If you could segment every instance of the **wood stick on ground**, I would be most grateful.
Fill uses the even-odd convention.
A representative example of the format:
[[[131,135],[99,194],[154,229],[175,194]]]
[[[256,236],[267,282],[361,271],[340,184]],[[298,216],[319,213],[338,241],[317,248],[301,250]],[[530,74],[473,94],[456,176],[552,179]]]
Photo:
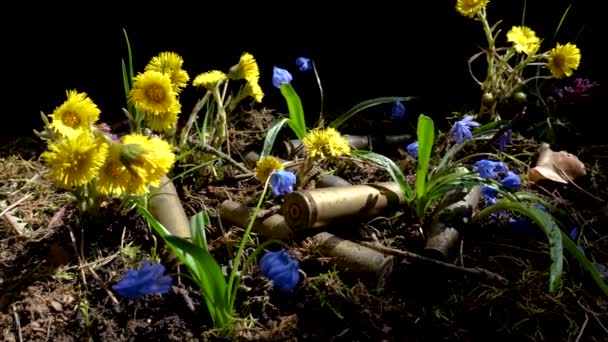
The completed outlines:
[[[372,248],[384,253],[401,256],[404,256],[408,258],[442,267],[446,269],[462,272],[485,279],[486,281],[501,285],[502,286],[507,286],[509,282],[506,278],[498,274],[479,267],[471,268],[460,267],[452,264],[443,262],[414,253],[406,251],[395,249],[381,245],[377,243],[367,242],[360,242],[360,244]]]
[[[205,144],[200,146],[203,152],[205,152],[213,154],[221,158],[225,159],[236,167],[242,172],[245,173],[250,173],[252,172],[240,163],[233,159],[228,155],[216,149],[209,145]]]

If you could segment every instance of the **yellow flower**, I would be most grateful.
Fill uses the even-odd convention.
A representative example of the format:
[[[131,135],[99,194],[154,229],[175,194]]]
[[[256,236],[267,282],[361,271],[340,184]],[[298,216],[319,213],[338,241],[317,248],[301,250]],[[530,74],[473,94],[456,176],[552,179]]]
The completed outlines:
[[[190,78],[187,72],[182,69],[183,60],[181,56],[173,52],[162,52],[157,56],[152,58],[145,68],[145,71],[155,71],[167,74],[170,78],[174,91],[180,92],[182,88],[186,86]]]
[[[573,44],[569,43],[561,46],[558,42],[557,46],[550,51],[548,59],[548,68],[555,78],[560,79],[565,76],[568,77],[572,75],[573,71],[577,69],[580,63],[581,57],[580,49]]]
[[[136,177],[153,186],[158,186],[161,177],[169,171],[175,160],[175,154],[172,152],[171,145],[167,142],[159,138],[149,138],[141,134],[133,133],[123,137],[121,141],[123,147],[121,151],[120,159],[128,170]]]
[[[217,84],[227,78],[225,73],[221,71],[216,70],[212,70],[198,75],[193,82],[193,86],[202,86],[209,90],[211,90],[215,88]]]
[[[308,154],[312,157],[319,156],[321,159],[329,156],[337,156],[350,154],[350,147],[346,138],[341,135],[338,131],[333,128],[328,128],[326,129],[316,129],[309,132],[306,135],[302,140],[303,144],[308,148]]]
[[[61,135],[68,136],[72,136],[83,130],[88,130],[90,126],[98,120],[101,112],[94,102],[89,98],[88,98],[86,93],[79,93],[75,90],[67,91],[67,100],[60,106],[56,108],[54,112],[50,116],[52,119],[51,126],[55,128]]]
[[[181,105],[179,102],[175,102],[175,104],[170,110],[165,112],[157,113],[157,115],[146,115],[146,121],[148,125],[153,131],[161,132],[169,132],[175,127],[177,123],[178,117],[181,111]]]
[[[529,28],[524,26],[519,27],[515,25],[507,34],[507,40],[513,43],[514,47],[517,52],[522,52],[528,55],[533,54],[539,49],[540,39],[536,36],[534,31]]]
[[[256,83],[259,81],[259,68],[255,59],[250,53],[245,52],[241,56],[238,64],[230,68],[228,76],[231,79],[235,80],[244,79],[249,82]]]
[[[80,130],[72,135],[60,138],[59,140],[50,143],[47,150],[42,154],[42,158],[50,168],[49,176],[53,179],[57,186],[61,188],[68,189],[86,184],[94,178],[103,164],[108,153],[108,145],[101,139],[95,139],[88,130]]]
[[[247,82],[244,88],[244,97],[249,96],[251,96],[256,102],[261,103],[264,96],[264,94],[261,88],[257,82]]]
[[[260,182],[265,183],[267,179],[274,170],[284,170],[284,167],[280,161],[276,158],[271,156],[268,156],[257,162],[256,167],[256,177]]]
[[[473,17],[489,3],[489,0],[457,0],[456,10],[462,15],[471,18]]]
[[[148,192],[148,188],[142,178],[133,176],[120,160],[121,144],[113,144],[110,150],[107,160],[100,170],[97,182],[97,189],[100,193],[113,196],[119,196],[129,192],[138,195],[144,194]]]
[[[168,111],[172,108],[177,101],[176,94],[172,88],[170,77],[166,74],[151,70],[140,74],[135,77],[135,81],[129,97],[130,102],[135,105],[137,109],[148,112],[154,115]]]

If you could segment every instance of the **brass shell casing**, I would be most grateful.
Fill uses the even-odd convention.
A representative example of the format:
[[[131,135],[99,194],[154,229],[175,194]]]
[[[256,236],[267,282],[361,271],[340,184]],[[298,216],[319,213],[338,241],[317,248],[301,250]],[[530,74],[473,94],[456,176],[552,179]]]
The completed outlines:
[[[290,192],[285,196],[285,200],[282,206],[282,213],[289,226],[294,230],[322,227],[342,218],[357,217],[368,217],[381,213],[387,208],[405,204],[405,196],[396,182],[391,182],[381,183],[324,188]]]
[[[293,236],[293,232],[287,224],[283,216],[279,214],[275,214],[262,220],[258,219],[252,228],[253,232],[271,238],[273,238],[285,241],[291,240]],[[230,200],[225,200],[220,207],[220,218],[224,221],[237,226],[244,228],[248,225],[255,208],[252,208]]]
[[[386,256],[382,253],[351,241],[340,238],[328,232],[322,232],[312,237],[320,252],[324,256],[331,257],[334,264],[345,271],[350,272],[363,278],[373,281],[375,286],[379,288],[383,288],[393,270],[394,260],[393,256]]]

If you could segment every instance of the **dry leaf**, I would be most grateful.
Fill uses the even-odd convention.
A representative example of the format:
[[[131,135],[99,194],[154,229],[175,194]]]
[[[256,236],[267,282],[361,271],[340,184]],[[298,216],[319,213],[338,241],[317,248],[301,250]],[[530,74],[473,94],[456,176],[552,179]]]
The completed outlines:
[[[546,179],[566,184],[570,181],[578,177],[586,175],[585,165],[574,155],[565,151],[556,152],[551,150],[548,144],[545,143],[541,144],[539,157],[536,166],[528,171],[528,181],[535,182],[539,180]]]

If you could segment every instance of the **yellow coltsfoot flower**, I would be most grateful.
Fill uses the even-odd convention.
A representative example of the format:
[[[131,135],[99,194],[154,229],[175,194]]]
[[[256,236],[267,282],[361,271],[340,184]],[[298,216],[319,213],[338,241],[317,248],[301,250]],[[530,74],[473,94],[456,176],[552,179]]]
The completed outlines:
[[[265,183],[271,173],[275,170],[284,170],[283,164],[276,158],[271,156],[267,156],[257,162],[255,172],[256,177],[261,183]]]
[[[104,139],[100,138],[96,138],[87,130],[80,130],[71,135],[63,137],[56,141],[49,143],[48,150],[42,154],[42,158],[50,168],[49,177],[54,180],[55,184],[60,188],[69,189],[86,184],[97,176],[99,170],[104,163],[108,153],[108,146]]]
[[[514,26],[507,34],[507,40],[513,43],[516,51],[522,53],[522,52],[528,55],[534,54],[538,50],[540,43],[540,39],[536,35],[534,31],[527,27],[523,26]]]
[[[156,115],[146,115],[145,119],[148,127],[154,131],[161,132],[169,132],[174,129],[177,123],[179,114],[181,113],[181,104],[176,101],[173,107],[169,111],[157,113]]]
[[[101,112],[95,103],[88,97],[86,93],[79,93],[75,90],[67,90],[67,99],[61,106],[57,107],[53,113],[49,116],[52,118],[51,127],[55,128],[62,136],[72,136],[83,130],[89,130],[90,126],[98,120]]]
[[[165,112],[170,111],[177,101],[176,97],[177,93],[173,90],[170,77],[166,74],[156,71],[149,70],[135,77],[134,84],[129,96],[129,101],[138,109],[154,115]]]
[[[580,50],[576,45],[569,43],[561,45],[557,42],[557,46],[550,51],[548,59],[548,67],[553,76],[557,79],[570,76],[573,74],[573,70],[576,70],[580,64],[581,56]]]
[[[163,139],[157,138],[150,138],[140,134],[134,133],[124,136],[121,140],[122,147],[120,155],[120,159],[127,169],[131,172],[133,176],[138,177],[143,182],[153,186],[158,186],[160,182],[160,178],[168,172],[175,161],[175,155],[172,151],[171,145]]]
[[[144,71],[157,71],[168,75],[174,90],[179,93],[187,84],[190,78],[187,72],[182,69],[183,61],[182,57],[173,52],[161,52],[160,54],[152,58],[145,68]]]
[[[194,78],[193,82],[193,86],[202,86],[208,90],[212,90],[216,87],[218,83],[227,79],[227,77],[225,73],[221,71],[216,70],[213,70],[200,74]]]
[[[124,165],[121,160],[121,144],[115,142],[109,149],[109,153],[105,163],[100,169],[97,181],[97,190],[103,194],[113,196],[120,196],[124,194],[131,193],[138,195],[144,194],[148,192],[144,179],[148,177],[136,177]],[[145,172],[144,170],[140,170],[140,172]]]
[[[316,129],[309,132],[306,135],[302,140],[302,142],[307,149],[308,153],[312,158],[318,156],[321,158],[325,158],[329,156],[337,156],[350,154],[351,150],[348,140],[333,128],[328,128],[324,129]]]
[[[486,7],[490,0],[457,0],[456,9],[462,15],[470,18],[474,17],[479,11]]]
[[[258,83],[259,79],[259,68],[255,59],[250,53],[244,52],[240,58],[239,63],[230,68],[228,75],[229,78],[235,80],[245,79],[247,82]]]

